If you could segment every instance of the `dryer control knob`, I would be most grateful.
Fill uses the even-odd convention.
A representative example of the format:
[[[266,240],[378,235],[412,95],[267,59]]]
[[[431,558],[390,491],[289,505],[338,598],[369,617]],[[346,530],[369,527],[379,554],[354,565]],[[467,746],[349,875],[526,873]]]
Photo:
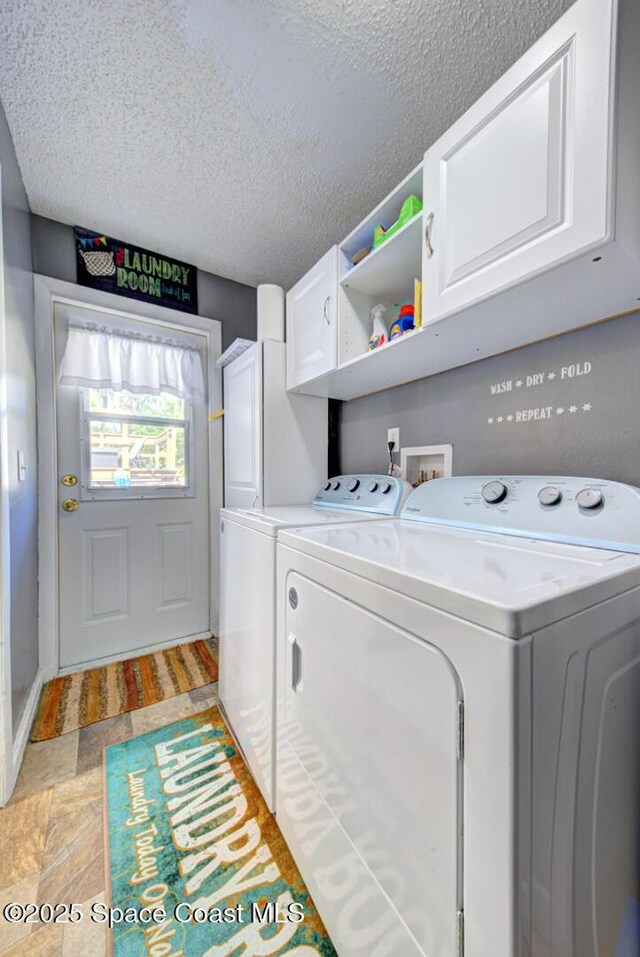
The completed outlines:
[[[593,488],[586,488],[577,493],[576,498],[576,502],[580,508],[590,510],[596,509],[603,505],[604,501],[604,496],[600,490]]]
[[[360,480],[353,478],[355,479],[350,480],[347,486],[348,492],[355,492],[360,485]]]
[[[506,486],[503,482],[495,480],[485,484],[482,489],[482,496],[485,501],[490,504],[497,504],[505,499],[508,491]]]
[[[553,486],[547,486],[538,491],[538,498],[541,505],[546,506],[552,506],[558,504],[562,498],[562,494],[560,490]]]
[[[373,481],[368,484],[367,488],[370,493],[375,493],[378,489],[378,482],[374,481]]]
[[[380,490],[382,494],[388,494],[391,490],[392,486],[390,482],[385,482],[380,485]]]
[[[328,491],[329,490],[331,489],[331,483],[332,482],[328,481],[327,482],[324,486],[324,490]]]
[[[341,487],[341,483],[339,481],[335,481],[332,483],[332,487],[334,491],[336,491]]]

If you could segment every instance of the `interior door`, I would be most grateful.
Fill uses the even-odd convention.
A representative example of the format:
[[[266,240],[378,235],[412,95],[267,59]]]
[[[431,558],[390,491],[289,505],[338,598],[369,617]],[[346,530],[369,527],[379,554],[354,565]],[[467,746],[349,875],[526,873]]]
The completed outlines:
[[[225,507],[253,507],[263,504],[263,423],[263,376],[262,343],[257,342],[224,369],[224,402],[225,406],[224,445]]]
[[[333,246],[317,263],[286,295],[287,331],[287,388],[291,389],[334,369],[337,363],[337,308],[338,256],[337,246]]]
[[[435,957],[451,957],[456,951],[460,871],[461,767],[457,750],[457,717],[461,691],[453,666],[437,647],[421,640],[341,596],[349,587],[338,577],[332,591],[294,571],[286,579],[286,632],[277,639],[283,643],[280,696],[282,704],[277,752],[277,819],[339,952],[352,957],[369,957],[374,953],[403,957],[425,954]]]
[[[611,148],[612,0],[582,0],[574,5],[514,66],[426,152],[424,165],[425,229],[423,268],[424,322],[432,321],[471,305],[605,241],[610,233]]]
[[[206,400],[188,401],[168,395],[154,396],[57,384],[57,446],[59,505],[59,662],[61,669],[128,654],[163,643],[209,634],[210,619],[209,588],[208,434]],[[159,326],[56,303],[54,318],[56,370],[60,369],[70,320],[96,322],[118,331],[157,335]],[[179,338],[198,346],[202,339],[179,330]]]

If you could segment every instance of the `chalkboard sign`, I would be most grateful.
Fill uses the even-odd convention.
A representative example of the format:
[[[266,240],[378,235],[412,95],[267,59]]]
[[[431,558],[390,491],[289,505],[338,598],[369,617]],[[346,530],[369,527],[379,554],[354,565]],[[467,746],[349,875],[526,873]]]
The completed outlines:
[[[82,285],[195,314],[197,313],[197,267],[80,227],[75,227],[77,257],[77,282]]]

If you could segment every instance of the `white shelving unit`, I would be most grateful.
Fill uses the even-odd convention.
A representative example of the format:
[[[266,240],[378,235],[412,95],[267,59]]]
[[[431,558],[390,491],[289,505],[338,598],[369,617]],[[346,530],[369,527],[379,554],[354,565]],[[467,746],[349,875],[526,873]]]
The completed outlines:
[[[304,384],[299,392],[346,400],[357,398],[499,354],[600,321],[637,310],[640,296],[640,279],[635,283],[614,258],[597,260],[589,255],[506,293],[487,300],[474,308],[426,325],[371,352],[364,351],[369,333],[364,326],[343,327],[340,331],[341,343],[350,337],[353,343],[359,333],[360,351],[326,376]],[[541,311],[539,303],[550,297],[560,303],[567,302],[567,289],[571,289],[571,311]],[[594,282],[594,272],[597,268],[598,281]]]
[[[350,265],[351,257],[363,247],[372,244],[374,231],[379,224],[388,229],[398,218],[403,202],[412,194],[422,200],[423,163],[421,163],[393,190],[339,246],[338,319],[339,329],[338,352],[338,367],[372,353],[368,353],[368,343],[371,333],[370,311],[375,304],[382,303],[387,307],[391,323],[396,317],[400,305],[414,301],[414,281],[421,278],[422,266],[421,238],[423,217],[421,211],[355,266]]]
[[[636,105],[640,80],[640,4],[626,0],[578,0],[426,153],[423,161],[337,246],[337,326],[317,309],[301,312],[299,326],[334,336],[323,375],[300,375],[294,385],[296,391],[342,399],[367,395],[640,309],[640,193],[637,172],[640,155],[640,117]],[[414,280],[422,281],[422,327],[370,352],[371,307],[383,302],[392,321],[401,305],[414,302]],[[372,243],[375,226],[388,227],[396,220],[405,199],[413,193],[423,201],[424,211],[351,268],[353,254]]]

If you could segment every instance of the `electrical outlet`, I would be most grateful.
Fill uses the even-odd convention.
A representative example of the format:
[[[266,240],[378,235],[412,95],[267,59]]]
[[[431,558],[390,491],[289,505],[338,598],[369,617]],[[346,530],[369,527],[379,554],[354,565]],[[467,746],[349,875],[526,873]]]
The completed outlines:
[[[399,427],[388,429],[387,434],[387,443],[394,442],[393,451],[395,453],[400,453]]]

